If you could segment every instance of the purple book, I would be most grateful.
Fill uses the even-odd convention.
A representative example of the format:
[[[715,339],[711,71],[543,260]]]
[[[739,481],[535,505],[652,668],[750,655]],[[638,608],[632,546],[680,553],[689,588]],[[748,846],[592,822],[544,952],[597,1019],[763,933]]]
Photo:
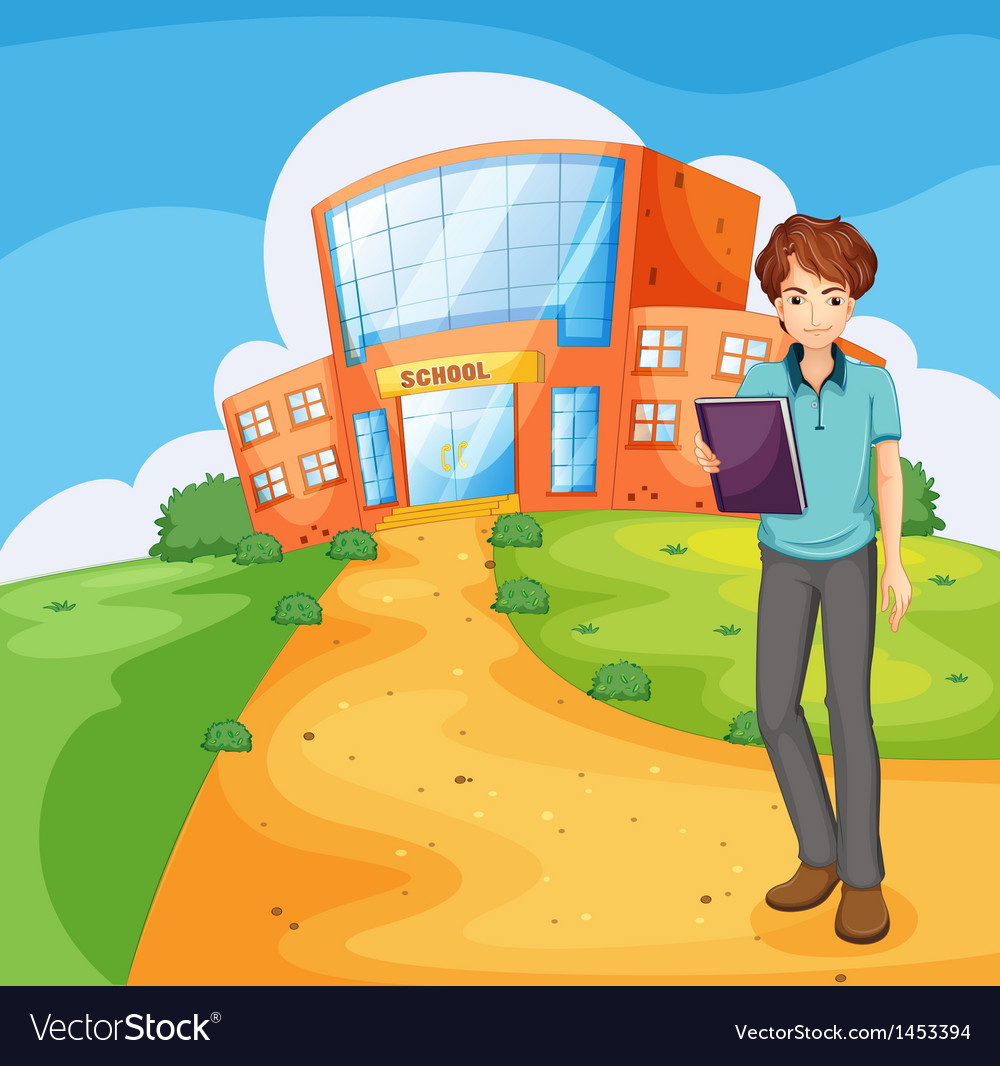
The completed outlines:
[[[788,400],[784,397],[719,397],[695,399],[695,404],[703,439],[720,460],[720,471],[711,476],[719,512],[749,512],[771,514],[802,514],[807,505]]]

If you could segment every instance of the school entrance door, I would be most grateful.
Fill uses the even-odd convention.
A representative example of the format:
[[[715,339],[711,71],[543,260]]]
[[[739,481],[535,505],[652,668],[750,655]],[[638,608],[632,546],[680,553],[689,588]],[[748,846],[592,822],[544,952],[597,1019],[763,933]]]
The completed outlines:
[[[507,495],[515,490],[513,384],[450,389],[401,398],[410,506],[416,506]]]

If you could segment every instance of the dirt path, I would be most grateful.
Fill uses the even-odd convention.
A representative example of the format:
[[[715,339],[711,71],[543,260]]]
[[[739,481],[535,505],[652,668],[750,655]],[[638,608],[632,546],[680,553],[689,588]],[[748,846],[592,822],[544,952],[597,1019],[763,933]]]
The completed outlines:
[[[998,773],[994,762],[883,762],[882,835],[892,927],[886,939],[872,946],[847,945],[832,932],[839,892],[819,908],[799,914],[780,914],[762,903],[765,891],[797,868],[795,840],[764,750],[739,748],[660,727],[589,699],[546,668],[517,638],[508,620],[489,610],[494,594],[486,519],[463,519],[380,534],[377,563],[352,563],[323,598],[324,624],[297,632],[268,673],[242,717],[255,738],[251,756],[219,756],[183,828],[155,898],[132,969],[129,984],[832,984],[839,976],[854,984],[995,984],[1000,970],[1000,927],[993,918],[992,890],[1000,872],[989,814],[997,809]],[[823,758],[832,794],[832,765]]]

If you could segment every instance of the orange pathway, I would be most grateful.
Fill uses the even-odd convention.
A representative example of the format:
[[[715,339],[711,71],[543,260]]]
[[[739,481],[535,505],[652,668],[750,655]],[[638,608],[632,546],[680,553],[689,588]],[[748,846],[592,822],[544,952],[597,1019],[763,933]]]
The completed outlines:
[[[1000,970],[1000,927],[992,913],[1000,866],[990,826],[999,803],[995,762],[883,761],[882,830],[891,933],[875,946],[841,942],[832,931],[839,891],[819,908],[797,914],[775,912],[762,903],[765,891],[797,868],[795,841],[766,754],[656,726],[586,697],[545,667],[517,638],[508,619],[489,610],[495,591],[486,518],[467,518],[382,532],[376,563],[351,563],[323,598],[324,624],[295,632],[241,716],[253,735],[253,753],[217,758],[181,832],[154,900],[130,974],[132,985],[417,984],[832,984],[838,976],[853,984],[995,984]]]

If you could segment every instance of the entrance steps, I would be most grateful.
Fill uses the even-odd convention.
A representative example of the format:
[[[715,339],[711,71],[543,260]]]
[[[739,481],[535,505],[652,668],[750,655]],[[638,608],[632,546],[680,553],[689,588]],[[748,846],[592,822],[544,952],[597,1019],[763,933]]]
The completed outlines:
[[[517,493],[509,495],[410,507],[397,507],[376,525],[376,531],[467,517],[492,516],[519,511],[519,503]]]

